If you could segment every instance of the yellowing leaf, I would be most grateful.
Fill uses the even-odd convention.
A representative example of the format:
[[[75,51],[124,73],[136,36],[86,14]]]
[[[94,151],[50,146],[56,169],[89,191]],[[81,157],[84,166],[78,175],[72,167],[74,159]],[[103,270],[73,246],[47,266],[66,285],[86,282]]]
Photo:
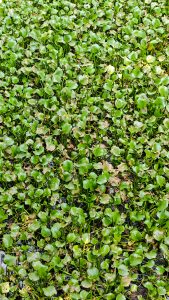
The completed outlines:
[[[9,282],[3,282],[5,283],[1,283],[0,285],[2,293],[3,294],[5,294],[9,292],[10,288]]]

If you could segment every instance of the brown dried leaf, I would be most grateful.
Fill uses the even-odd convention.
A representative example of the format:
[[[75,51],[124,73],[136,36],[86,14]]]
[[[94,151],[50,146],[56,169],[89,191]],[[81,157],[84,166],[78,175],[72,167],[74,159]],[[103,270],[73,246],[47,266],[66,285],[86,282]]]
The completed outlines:
[[[114,186],[119,185],[121,181],[121,179],[120,178],[116,176],[113,176],[109,178],[109,183],[113,185]]]
[[[55,145],[53,144],[48,144],[47,142],[46,147],[47,151],[54,151],[55,149]]]

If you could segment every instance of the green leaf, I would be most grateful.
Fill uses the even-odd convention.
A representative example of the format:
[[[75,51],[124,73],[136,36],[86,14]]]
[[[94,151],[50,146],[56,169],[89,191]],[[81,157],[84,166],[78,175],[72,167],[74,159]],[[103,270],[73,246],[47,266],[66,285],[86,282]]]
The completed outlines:
[[[81,249],[78,245],[74,245],[73,248],[73,255],[76,259],[77,258],[81,257],[81,253],[82,253]]]
[[[102,256],[106,256],[110,251],[110,246],[108,245],[103,245],[105,246],[101,247],[100,251],[99,251]]]
[[[7,136],[4,136],[4,139],[3,139],[6,146],[12,146],[14,144],[14,140],[11,138]]]
[[[0,72],[0,79],[1,79],[5,77],[5,73],[1,71]]]
[[[69,80],[68,82],[67,80],[66,86],[70,89],[72,90],[77,89],[78,85],[77,82],[76,82]]]
[[[47,216],[48,216],[47,212],[40,211],[38,214],[38,216],[41,220],[42,222],[46,223],[47,221]]]
[[[67,239],[68,243],[71,243],[75,241],[77,237],[75,233],[71,232],[73,233],[69,233],[67,236]]]
[[[138,241],[142,239],[142,235],[141,232],[136,229],[133,229],[130,233],[131,239],[134,241]]]
[[[112,283],[112,281],[113,283],[116,277],[116,275],[113,271],[112,273],[107,273],[105,274],[105,278],[106,282]]]
[[[159,288],[158,286],[158,294],[161,296],[166,295],[166,289],[164,287],[160,286]]]
[[[106,153],[106,149],[102,148],[98,146],[94,148],[93,151],[93,152],[96,157],[100,157],[105,155]]]
[[[104,173],[100,175],[99,176],[97,180],[97,182],[99,185],[107,183],[107,182],[109,178],[109,174],[108,173]]]
[[[8,234],[4,234],[3,237],[3,244],[5,248],[9,248],[12,247],[13,243],[13,241],[12,237]]]
[[[21,269],[18,271],[18,275],[22,278],[26,277],[27,273],[25,269]]]
[[[157,254],[156,250],[153,250],[149,252],[144,255],[149,259],[153,259],[156,258]]]
[[[90,233],[85,233],[83,234],[82,235],[82,240],[84,244],[86,244],[90,243]]]
[[[83,299],[84,300],[88,298],[89,292],[88,292],[84,290],[83,289],[80,293],[80,299]]]
[[[50,182],[50,189],[53,191],[55,191],[59,189],[60,181],[58,178],[52,178],[52,180]]]
[[[103,87],[105,90],[110,91],[112,90],[113,82],[111,80],[107,80],[107,81],[103,86]]]
[[[60,229],[60,225],[61,224],[58,223],[54,224],[51,228],[52,235],[55,239],[56,238],[60,237],[61,233]]]
[[[163,122],[165,127],[165,128],[169,129],[169,118],[165,118]]]
[[[25,182],[26,176],[26,172],[21,171],[21,172],[18,173],[18,180],[23,182],[24,180]]]
[[[62,125],[62,132],[65,134],[69,134],[72,128],[71,124],[67,123],[66,123]]]
[[[92,180],[94,179],[85,179],[87,180],[83,180],[83,188],[86,189],[91,189],[92,190],[95,184],[96,183]]]
[[[51,297],[55,295],[56,295],[56,290],[54,286],[48,286],[47,288],[43,288],[44,295],[47,297]]]
[[[53,74],[53,81],[59,83],[60,83],[63,75],[63,72],[61,68],[57,68],[55,72]]]
[[[98,279],[99,275],[99,270],[95,267],[87,269],[87,273],[89,277],[89,279],[96,280],[94,279]]]
[[[157,183],[161,188],[164,184],[165,185],[166,182],[165,177],[158,175],[156,177]]]
[[[45,226],[44,225],[41,229],[41,234],[45,239],[45,237],[49,237],[51,234],[51,233],[50,229]]]
[[[155,229],[153,233],[153,236],[155,240],[160,241],[162,238],[163,240],[164,235],[164,231],[160,229]]]
[[[123,276],[127,276],[129,273],[128,267],[123,264],[120,264],[118,268],[118,271],[119,275]]]
[[[12,266],[16,265],[16,257],[11,255],[6,254],[4,260],[5,264],[8,266]]]
[[[37,273],[38,272],[32,272],[28,274],[29,279],[34,282],[38,281],[40,278]]]
[[[6,213],[5,215],[5,209],[4,211],[1,207],[0,210],[0,223],[7,219],[8,217]]]
[[[115,106],[119,109],[124,107],[126,105],[126,101],[125,101],[121,99],[117,99],[115,102]]]
[[[137,99],[137,105],[139,109],[142,109],[146,108],[147,104],[148,104],[148,100],[146,98],[142,97],[141,97]]]
[[[131,253],[129,260],[130,258],[130,264],[133,268],[134,267],[141,264],[143,260],[143,257],[141,255],[134,253],[132,255]]]
[[[74,216],[78,216],[83,215],[83,209],[78,207],[73,207],[75,206],[71,207],[70,213]]]
[[[31,223],[33,224],[29,224],[28,227],[28,228],[30,232],[34,232],[38,230],[40,227],[40,222],[36,220]]]
[[[46,276],[47,276],[48,267],[44,265],[39,261],[35,261],[37,262],[33,262],[32,267],[33,265],[34,270],[38,272],[36,273],[42,278]]]
[[[83,280],[81,283],[82,287],[86,288],[87,290],[87,288],[90,289],[92,285],[92,281],[88,280]]]
[[[63,163],[63,167],[64,171],[71,172],[72,172],[73,168],[73,164],[72,161],[68,160],[65,160]]]
[[[120,156],[121,152],[121,149],[119,147],[115,146],[114,145],[111,149],[111,153],[116,156]]]
[[[84,75],[80,75],[79,74],[78,79],[80,83],[80,84],[85,85],[89,84],[88,83],[88,76]]]
[[[116,300],[126,300],[126,297],[122,294],[118,294],[116,298]]]
[[[109,260],[107,259],[105,260],[101,263],[101,269],[106,270],[110,269],[109,268]]]
[[[169,91],[167,87],[165,86],[160,86],[159,88],[159,92],[162,97],[167,97],[168,95],[168,91]]]

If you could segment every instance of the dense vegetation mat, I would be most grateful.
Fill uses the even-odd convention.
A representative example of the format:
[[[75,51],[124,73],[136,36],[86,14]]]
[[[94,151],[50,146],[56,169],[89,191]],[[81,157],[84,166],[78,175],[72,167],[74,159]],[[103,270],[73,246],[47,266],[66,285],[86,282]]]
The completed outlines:
[[[61,299],[95,299],[120,300],[169,299],[168,261],[169,257],[169,142],[169,102],[168,93],[169,77],[167,73],[169,47],[167,43],[169,24],[167,1],[135,0],[79,0],[75,1],[53,0],[1,0],[0,7],[0,299]]]

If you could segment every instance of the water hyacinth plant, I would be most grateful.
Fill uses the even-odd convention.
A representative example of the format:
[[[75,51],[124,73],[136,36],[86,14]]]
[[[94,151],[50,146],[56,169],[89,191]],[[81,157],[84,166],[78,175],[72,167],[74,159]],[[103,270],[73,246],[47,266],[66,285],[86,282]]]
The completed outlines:
[[[111,0],[81,0],[77,1],[57,0],[1,0],[0,5],[0,299],[5,300],[29,299],[88,300],[131,300],[156,299],[161,300],[169,298],[169,283],[168,279],[169,265],[169,150],[168,146],[169,132],[169,48],[167,40],[169,27],[168,6],[166,0]]]

